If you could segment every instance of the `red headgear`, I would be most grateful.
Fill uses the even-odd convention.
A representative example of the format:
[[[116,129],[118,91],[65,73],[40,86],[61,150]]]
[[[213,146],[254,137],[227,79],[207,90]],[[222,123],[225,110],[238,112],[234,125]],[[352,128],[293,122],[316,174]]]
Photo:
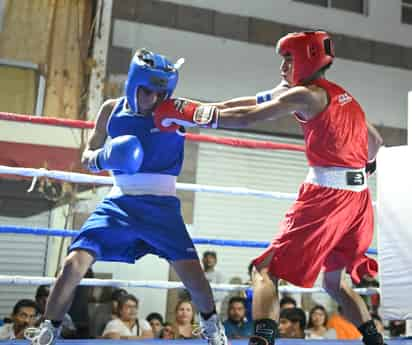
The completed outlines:
[[[328,34],[323,31],[314,31],[310,32],[290,33],[280,39],[277,44],[276,50],[281,55],[291,55],[293,59],[293,72],[292,81],[293,85],[297,85],[309,79],[322,68],[331,63],[335,55],[332,42]]]

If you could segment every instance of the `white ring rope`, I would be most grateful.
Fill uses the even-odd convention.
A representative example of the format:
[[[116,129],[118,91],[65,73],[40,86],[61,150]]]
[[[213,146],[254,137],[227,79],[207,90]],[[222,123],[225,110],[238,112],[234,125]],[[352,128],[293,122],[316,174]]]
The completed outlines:
[[[19,168],[0,165],[0,174],[15,175],[30,177],[43,177],[75,183],[83,183],[107,185],[113,185],[113,180],[111,176],[102,176],[60,171],[56,170],[25,168]],[[265,198],[285,200],[295,200],[297,196],[297,193],[269,192],[239,187],[223,187],[184,183],[177,183],[176,185],[178,190],[188,191],[205,192],[235,195],[254,196]]]
[[[111,176],[102,176],[54,170],[26,168],[19,168],[0,165],[0,174],[15,175],[38,178],[39,177],[43,177],[75,183],[83,183],[107,185],[113,185],[113,180]],[[297,193],[271,192],[264,191],[240,187],[225,187],[204,185],[184,183],[177,183],[176,186],[178,190],[200,192],[205,192],[223,194],[259,197],[280,200],[290,200],[294,201],[297,197]]]
[[[167,289],[184,288],[184,285],[180,282],[158,281],[134,281],[106,279],[94,279],[86,278],[81,281],[79,285],[86,286],[105,286],[131,288],[144,288]],[[50,277],[18,276],[12,276],[0,275],[0,285],[26,285],[31,286],[46,285],[50,285],[55,282],[56,278]],[[322,288],[301,288],[293,286],[279,286],[279,292],[284,293],[325,293],[326,291]],[[212,282],[211,286],[214,291],[240,291],[249,289],[252,287],[248,285],[222,284],[213,284]],[[362,295],[370,295],[379,293],[379,288],[356,288],[355,291]]]

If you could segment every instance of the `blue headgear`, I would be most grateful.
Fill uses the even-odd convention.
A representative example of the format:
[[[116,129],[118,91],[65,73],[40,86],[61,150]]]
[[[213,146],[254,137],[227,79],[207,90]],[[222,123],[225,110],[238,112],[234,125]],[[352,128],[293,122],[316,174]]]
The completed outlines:
[[[138,113],[137,91],[139,87],[144,87],[153,91],[165,94],[165,99],[170,98],[176,87],[178,80],[178,67],[174,65],[163,56],[158,54],[153,53],[144,49],[134,55],[130,64],[128,75],[125,85],[125,92],[129,108],[134,112]]]

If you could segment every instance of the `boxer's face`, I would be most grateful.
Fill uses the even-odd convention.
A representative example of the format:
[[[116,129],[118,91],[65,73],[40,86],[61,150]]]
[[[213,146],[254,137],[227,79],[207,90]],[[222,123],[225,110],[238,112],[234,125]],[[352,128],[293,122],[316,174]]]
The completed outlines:
[[[139,109],[139,112],[145,115],[147,115],[152,112],[157,103],[162,97],[160,93],[153,91],[144,87],[139,87],[138,91],[137,92],[137,97]]]
[[[285,55],[282,57],[283,59],[280,67],[281,77],[287,81],[289,85],[292,85],[293,79],[293,59],[291,55]]]

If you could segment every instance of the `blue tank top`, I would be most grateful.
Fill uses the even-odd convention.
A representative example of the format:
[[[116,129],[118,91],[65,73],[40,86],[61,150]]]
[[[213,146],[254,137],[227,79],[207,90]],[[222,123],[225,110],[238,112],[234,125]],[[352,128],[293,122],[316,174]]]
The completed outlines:
[[[125,98],[123,97],[116,105],[111,115],[107,124],[107,133],[110,138],[113,138],[124,135],[134,135],[139,139],[142,145],[144,154],[143,162],[139,172],[141,173],[164,174],[178,176],[181,171],[184,155],[184,136],[173,133],[160,132],[156,127],[152,116],[137,115],[129,112],[124,109]]]

